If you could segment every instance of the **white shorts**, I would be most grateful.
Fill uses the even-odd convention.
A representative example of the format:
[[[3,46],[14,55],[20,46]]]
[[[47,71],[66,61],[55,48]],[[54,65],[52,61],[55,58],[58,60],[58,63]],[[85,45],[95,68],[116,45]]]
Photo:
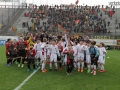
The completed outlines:
[[[50,62],[54,62],[52,61],[57,62],[57,54],[51,54],[50,57]]]
[[[74,56],[74,60],[76,63],[78,59],[77,56]]]
[[[80,52],[77,57],[77,60],[81,60],[84,61],[84,54],[80,54]]]
[[[67,55],[65,55],[64,60],[65,64],[67,61]]]
[[[40,58],[41,54],[40,50],[39,52],[38,50],[35,56],[35,58],[38,58],[36,59]]]
[[[41,51],[41,53],[40,57],[41,61],[48,59],[47,58],[46,54],[45,52],[43,56]]]
[[[90,55],[86,55],[86,63],[91,63],[91,59]]]
[[[46,56],[41,56],[40,60],[41,58],[41,61],[46,60]]]
[[[99,56],[98,60],[98,64],[99,63],[105,64],[105,57],[103,56]]]

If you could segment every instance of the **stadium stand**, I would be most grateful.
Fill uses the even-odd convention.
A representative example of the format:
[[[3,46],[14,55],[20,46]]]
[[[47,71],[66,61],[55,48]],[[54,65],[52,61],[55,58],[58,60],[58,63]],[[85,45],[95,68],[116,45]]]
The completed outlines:
[[[13,34],[13,32],[9,32],[9,29],[11,28],[11,26],[13,26],[14,23],[15,23],[15,22],[20,17],[21,14],[23,14],[24,10],[25,10],[25,8],[11,9],[10,7],[9,10],[11,10],[9,14],[11,14],[11,15],[9,15],[10,17],[8,17],[8,8],[4,8],[4,10],[6,10],[6,15],[4,15],[5,14],[5,11],[3,15],[3,20],[1,15],[1,25],[3,25],[3,27],[1,27],[0,32],[1,35],[15,35],[15,34]],[[3,11],[3,9],[0,9],[1,11]],[[13,10],[15,10],[14,12]],[[4,21],[2,22],[2,20]],[[4,22],[6,22],[4,23]],[[2,24],[3,23],[3,24]]]
[[[57,33],[62,31],[65,30],[71,33],[83,33],[87,35],[94,34],[102,34],[120,35],[120,20],[119,18],[120,10],[119,8],[109,7],[99,8],[99,6],[90,7],[88,6],[82,6],[82,9],[81,6],[77,6],[76,8],[72,9],[70,9],[74,7],[58,6],[57,5],[53,7],[51,6],[39,6],[33,5],[35,6],[30,7],[22,12],[19,18],[11,24],[11,28],[10,26],[8,33],[12,33],[12,28],[13,26],[17,28],[17,30],[15,34],[18,33],[25,33],[29,31],[32,32],[37,32],[46,31],[52,33]],[[112,17],[110,15],[111,13]]]
[[[9,8],[0,8],[0,22],[1,20],[0,24],[3,26],[7,24],[9,19],[7,18],[12,18],[9,16],[12,16],[13,9]]]
[[[71,31],[73,31],[78,33],[82,32],[80,33],[86,33],[90,34],[92,32],[101,34],[100,33],[104,34],[102,33],[110,33],[114,34],[116,30],[116,34],[119,34],[120,30],[119,29],[120,26],[119,25],[120,22],[119,17],[119,9],[115,9],[114,7],[112,8],[108,7],[104,8],[100,8],[96,6],[97,7],[91,7],[93,8],[86,6],[88,7],[82,7],[82,9],[81,9],[78,7],[74,8],[76,9],[71,9],[67,8],[63,10],[59,9],[61,8],[56,6],[54,8],[50,7],[49,8],[46,12],[48,13],[46,13],[48,17],[47,16],[48,21],[45,23],[49,23],[43,28],[40,28],[40,29],[44,29],[42,31],[46,28],[47,32],[49,28],[50,31],[50,29],[54,31],[54,29],[58,29],[57,25],[54,24],[57,23],[57,22],[62,25],[62,27],[66,30],[70,32]],[[34,8],[31,12],[39,16],[41,16],[36,13],[37,9],[38,10],[40,11],[40,7],[44,8],[44,11],[46,7],[44,6],[40,6],[39,9]],[[38,28],[39,29],[39,27],[40,26],[34,28],[34,29]],[[79,25],[74,24],[77,23],[78,20],[78,24]],[[79,20],[80,20],[82,21],[79,22]],[[30,13],[29,13],[30,15],[32,14]],[[33,26],[32,24],[31,28]],[[109,15],[112,14],[111,16]],[[92,24],[92,28],[91,26]],[[46,27],[50,27],[48,28]]]

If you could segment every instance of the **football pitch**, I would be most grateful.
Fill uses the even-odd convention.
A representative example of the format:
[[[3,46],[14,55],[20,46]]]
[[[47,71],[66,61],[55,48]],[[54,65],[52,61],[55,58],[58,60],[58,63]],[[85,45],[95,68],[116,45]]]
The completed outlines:
[[[120,90],[120,50],[109,50],[107,51],[105,67],[106,72],[102,73],[98,72],[97,73],[96,77],[89,73],[89,75],[85,69],[83,73],[79,73],[75,70],[73,70],[72,74],[68,76],[65,72],[64,65],[62,71],[54,71],[54,70],[50,72],[49,69],[48,65],[47,68],[47,72],[45,73],[41,73],[39,69],[30,79],[29,79],[25,82],[21,88],[20,86],[20,90]],[[0,90],[13,90],[21,84],[27,77],[31,75],[32,71],[28,72],[27,71],[27,66],[26,66],[23,68],[18,68],[16,64],[12,64],[11,66],[7,67],[6,65],[5,48],[4,46],[0,46]],[[107,58],[108,57],[110,58]]]

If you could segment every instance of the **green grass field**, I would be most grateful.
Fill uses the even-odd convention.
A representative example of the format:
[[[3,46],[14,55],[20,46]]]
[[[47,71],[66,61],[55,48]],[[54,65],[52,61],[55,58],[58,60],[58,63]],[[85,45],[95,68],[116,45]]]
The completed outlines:
[[[106,56],[111,58],[106,58],[106,62],[105,67],[106,72],[104,73],[99,73],[98,71],[96,76],[91,75],[93,74],[88,74],[87,75],[86,70],[82,73],[78,73],[78,72],[74,70],[72,73],[72,75],[66,75],[65,70],[59,71],[51,71],[53,72],[47,71],[46,73],[42,73],[39,71],[34,74],[21,88],[20,90],[120,90],[120,50],[109,50],[111,51],[106,51],[108,52]],[[6,47],[0,46],[0,83],[0,90],[12,90],[14,89],[32,73],[32,71],[30,72],[26,72],[27,68],[26,66],[23,68],[18,68],[16,64],[14,64],[8,67],[6,65],[5,48]]]

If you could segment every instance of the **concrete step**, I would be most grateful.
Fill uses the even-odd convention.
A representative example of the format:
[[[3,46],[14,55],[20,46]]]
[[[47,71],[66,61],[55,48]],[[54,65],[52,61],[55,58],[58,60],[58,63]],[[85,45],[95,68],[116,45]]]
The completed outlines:
[[[4,27],[0,33],[1,34],[3,35],[7,33],[8,32],[9,34],[9,30],[15,22],[20,16],[24,11],[25,10],[27,9],[23,8],[20,8],[16,13],[11,19],[8,24]]]

